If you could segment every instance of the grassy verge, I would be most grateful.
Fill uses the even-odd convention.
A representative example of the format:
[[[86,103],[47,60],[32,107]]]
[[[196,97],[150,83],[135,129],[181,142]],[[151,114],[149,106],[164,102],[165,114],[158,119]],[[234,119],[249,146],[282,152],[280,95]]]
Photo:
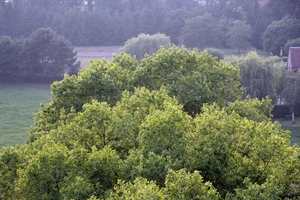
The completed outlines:
[[[89,60],[94,59],[101,59],[105,58],[109,60],[111,60],[113,55],[116,54],[118,54],[120,51],[121,46],[98,46],[92,47],[88,46],[90,47],[76,47],[74,48],[77,53],[77,57],[78,59],[81,63],[81,68],[84,68],[88,66],[89,64]]]
[[[291,143],[294,144],[298,144],[300,147],[300,118],[295,118],[295,124],[293,124],[291,119],[278,118],[274,119],[279,122],[284,130],[285,129],[292,131],[291,132]]]
[[[32,125],[34,120],[33,115],[38,109],[41,103],[45,103],[49,102],[51,98],[50,89],[50,85],[36,84],[0,84],[0,147],[18,144],[24,144],[28,137],[28,128]]]

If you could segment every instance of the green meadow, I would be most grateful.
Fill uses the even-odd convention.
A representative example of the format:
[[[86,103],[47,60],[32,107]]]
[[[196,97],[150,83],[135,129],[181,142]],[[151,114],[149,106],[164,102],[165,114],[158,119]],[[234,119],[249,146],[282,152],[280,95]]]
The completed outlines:
[[[294,122],[293,124],[291,119],[279,118],[274,119],[274,121],[278,121],[281,125],[283,129],[290,130],[292,134],[291,135],[291,142],[292,144],[296,144],[300,145],[300,117],[296,117],[295,120],[295,124]]]
[[[74,50],[77,51],[77,57],[78,59],[81,63],[81,68],[84,68],[88,66],[89,65],[89,61],[93,59],[106,59],[111,60],[113,55],[119,53],[122,46],[92,46],[86,47],[82,46],[84,47],[75,47]]]
[[[34,118],[34,113],[36,113],[41,103],[46,103],[51,100],[50,85],[38,84],[0,84],[0,147],[5,146],[19,144],[24,144],[29,136],[28,131],[29,127],[33,124]]]

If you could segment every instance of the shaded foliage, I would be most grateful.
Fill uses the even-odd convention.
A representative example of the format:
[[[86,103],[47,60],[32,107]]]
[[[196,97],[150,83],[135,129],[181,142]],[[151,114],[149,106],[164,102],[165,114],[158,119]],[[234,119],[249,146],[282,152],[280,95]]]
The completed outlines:
[[[300,20],[292,18],[285,18],[277,21],[273,21],[267,28],[263,34],[263,46],[264,50],[270,52],[274,55],[280,55],[280,48],[283,47],[288,40],[293,39],[299,38],[300,34]]]
[[[300,47],[300,38],[295,38],[297,39],[292,39],[287,41],[284,46],[283,49],[285,55],[288,55],[289,53],[289,48],[292,47]]]
[[[244,22],[237,20],[235,22],[234,20],[232,27],[229,27],[229,29],[227,33],[227,41],[230,47],[234,49],[238,49],[238,52],[241,53],[241,49],[248,49],[250,46],[250,40],[252,32],[252,31],[251,27]]]
[[[69,42],[49,28],[41,28],[32,33],[30,37],[26,39],[12,39],[8,36],[1,36],[0,41],[1,60],[0,63],[0,76],[5,78],[9,82],[20,82],[32,78],[37,81],[39,77],[63,77],[65,73],[72,74],[76,74],[81,64],[75,60],[77,60],[76,53],[70,42]]]

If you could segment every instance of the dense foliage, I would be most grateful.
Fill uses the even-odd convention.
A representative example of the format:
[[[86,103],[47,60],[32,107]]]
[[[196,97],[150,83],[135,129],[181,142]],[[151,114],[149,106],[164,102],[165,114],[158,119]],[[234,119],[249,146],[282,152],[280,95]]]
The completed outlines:
[[[21,81],[25,77],[39,76],[46,77],[56,76],[57,77],[63,77],[65,73],[72,74],[76,74],[81,64],[75,60],[77,60],[76,53],[73,46],[69,42],[49,28],[40,28],[31,34],[29,38],[23,39],[13,39],[8,36],[4,36],[0,37],[0,77],[8,81]]]
[[[219,26],[217,20],[213,18],[211,14],[206,13],[200,16],[196,16],[185,21],[185,25],[182,29],[182,33],[180,37],[180,43],[186,45],[187,47],[194,48],[198,48],[202,50],[204,47],[213,46],[215,47],[220,45],[220,40],[215,38],[219,38],[220,34],[218,30]]]
[[[248,98],[242,101],[238,100],[240,96],[238,68],[224,61],[218,61],[205,52],[189,51],[185,48],[173,47],[169,49],[162,48],[152,55],[147,56],[140,62],[124,52],[115,56],[112,61],[103,60],[91,62],[90,66],[84,69],[76,76],[68,76],[62,81],[52,84],[52,102],[41,106],[35,118],[34,126],[30,130],[31,136],[26,145],[5,147],[0,150],[0,199],[169,199],[296,199],[300,197],[299,185],[300,181],[299,147],[290,145],[289,132],[282,129],[278,123],[272,123],[270,116],[272,105],[270,98],[260,100]],[[191,100],[197,108],[201,108],[201,112],[189,114]]]
[[[4,36],[0,37],[0,77],[9,77],[12,79],[18,79],[19,76],[22,75],[23,69],[22,70],[23,66],[20,64],[23,63],[22,56],[23,52],[24,42],[20,40],[13,40],[11,37],[7,36]]]
[[[299,82],[300,84],[299,72],[288,72],[281,78],[285,79],[283,81],[283,85],[281,93],[285,100],[288,104],[290,107],[290,111],[291,109],[294,113],[295,112],[300,103],[300,99],[299,97],[300,91]]]
[[[299,73],[283,73],[277,56],[262,59],[254,51],[244,56],[230,58],[229,62],[217,59],[212,50],[218,55],[214,48],[200,53],[195,49],[191,51],[184,47],[179,48],[174,45],[170,48],[161,47],[156,53],[151,49],[145,57],[136,57],[123,52],[113,57],[112,61],[102,60],[92,60],[89,67],[80,71],[78,75],[66,76],[62,81],[51,84],[52,101],[42,105],[36,114],[27,144],[0,148],[0,199],[154,199],[300,199],[300,148],[290,144],[290,132],[282,129],[279,124],[271,121],[272,101],[276,95],[282,96],[292,107],[299,103]],[[77,45],[119,45],[141,33],[146,36],[160,32],[170,36],[171,42],[201,49],[229,45],[233,48],[242,49],[252,38],[251,44],[259,48],[263,47],[277,55],[281,46],[298,43],[294,39],[299,38],[299,12],[300,4],[295,1],[270,0],[262,7],[257,0],[198,0],[152,0],[113,0],[61,1],[45,0],[0,0],[0,35],[7,35],[0,38],[0,75],[16,77],[31,74],[60,74],[70,66],[76,70],[75,53],[68,40]],[[58,49],[64,50],[58,54]]]
[[[287,41],[287,42],[284,46],[283,50],[287,56],[288,54],[290,46],[291,47],[300,47],[300,38],[295,38],[297,39],[292,39]]]
[[[233,23],[233,24],[229,29],[227,33],[227,41],[230,47],[234,49],[238,49],[239,54],[241,51],[241,49],[248,49],[250,46],[250,40],[252,31],[251,27],[244,22],[243,22],[239,20],[235,20]]]
[[[167,48],[171,47],[171,42],[169,37],[164,34],[156,34],[152,35],[146,34],[139,34],[138,37],[134,37],[126,41],[123,48],[121,50],[133,56],[137,56],[135,57],[139,60],[143,59],[146,53],[150,55],[154,53],[161,47]]]
[[[291,39],[295,39],[299,38],[300,28],[300,20],[291,18],[285,18],[283,19],[278,21],[274,21],[268,26],[266,30],[263,34],[263,46],[266,51],[270,52],[275,55],[279,55],[280,49],[282,47],[284,47],[287,42]],[[285,52],[286,56],[289,52]]]

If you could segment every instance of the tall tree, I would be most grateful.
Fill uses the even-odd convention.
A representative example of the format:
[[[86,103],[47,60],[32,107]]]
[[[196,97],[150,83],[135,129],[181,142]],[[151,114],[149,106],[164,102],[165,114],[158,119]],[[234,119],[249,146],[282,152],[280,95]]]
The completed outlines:
[[[220,32],[218,31],[219,29],[219,25],[217,21],[213,18],[211,14],[206,13],[202,15],[194,17],[185,21],[185,24],[182,30],[182,32],[180,38],[180,43],[187,46],[188,47],[194,48],[196,47],[202,50],[206,47],[218,46],[221,42],[216,38],[219,38]]]
[[[266,17],[267,18],[271,18],[273,22],[274,21],[276,20],[276,21],[280,20],[285,17],[289,17],[296,18],[300,20],[299,10],[300,6],[299,1],[295,0],[288,0],[284,1],[278,0],[269,0],[267,4],[265,4],[262,8],[262,13],[261,11],[262,16]]]
[[[154,54],[145,58],[141,62],[140,67],[137,71],[136,86],[145,86],[148,88],[156,90],[164,85],[170,93],[171,96],[175,96],[184,106],[185,111],[192,115],[198,114],[203,103],[212,103],[214,102],[223,105],[225,102],[234,100],[235,98],[239,98],[240,92],[238,88],[239,82],[239,70],[228,63],[220,62],[208,54],[204,53],[200,53],[196,50],[190,51],[183,47],[179,48],[175,46],[168,49],[162,48]]]
[[[241,84],[244,88],[243,98],[245,98],[249,95],[252,98],[257,98],[262,99],[269,95],[273,100],[275,97],[274,91],[275,89],[275,84],[276,78],[275,69],[273,65],[274,63],[259,57],[256,52],[250,52],[243,57],[238,58],[238,62],[235,64],[240,67],[241,79]]]
[[[71,71],[75,71],[79,68],[80,64],[75,60],[77,59],[76,54],[77,54],[71,44],[61,36],[55,33],[52,29],[48,28],[41,28],[36,31],[32,33],[26,44],[27,54],[31,55],[27,61],[29,74],[33,75],[54,76],[63,76],[65,72]]]
[[[267,28],[268,25],[271,24],[272,20],[269,18],[261,17],[257,19],[253,27],[253,31],[251,39],[251,44],[255,47],[259,49],[263,49],[263,43],[262,36],[264,32]]]
[[[282,94],[282,98],[286,101],[290,108],[291,113],[294,112],[296,105],[299,105],[300,103],[300,99],[299,97],[300,93],[300,89],[299,84],[300,86],[299,72],[287,72],[283,78],[284,78],[284,88],[281,93]]]
[[[191,14],[188,10],[182,9],[175,9],[177,10],[172,10],[167,13],[165,19],[164,18],[164,23],[162,27],[162,32],[169,36],[170,36],[172,43],[177,44],[179,44],[179,39],[181,32],[181,31],[185,24],[185,20],[187,20],[190,16],[191,18]]]
[[[279,55],[280,51],[280,48],[284,46],[286,42],[290,39],[295,39],[300,37],[300,20],[293,18],[284,18],[278,21],[273,21],[267,28],[263,34],[263,47],[265,51],[270,52],[275,55]]]
[[[237,20],[233,22],[233,26],[229,28],[228,32],[226,34],[228,38],[227,40],[230,47],[233,48],[237,48],[239,53],[241,52],[241,49],[246,49],[250,47],[250,41],[252,31],[251,27],[244,22],[242,21]]]
[[[18,80],[18,78],[22,76],[24,72],[22,70],[22,52],[23,44],[21,41],[17,40],[12,40],[11,37],[7,36],[4,36],[0,37],[0,76],[2,80],[10,81],[14,80]]]

